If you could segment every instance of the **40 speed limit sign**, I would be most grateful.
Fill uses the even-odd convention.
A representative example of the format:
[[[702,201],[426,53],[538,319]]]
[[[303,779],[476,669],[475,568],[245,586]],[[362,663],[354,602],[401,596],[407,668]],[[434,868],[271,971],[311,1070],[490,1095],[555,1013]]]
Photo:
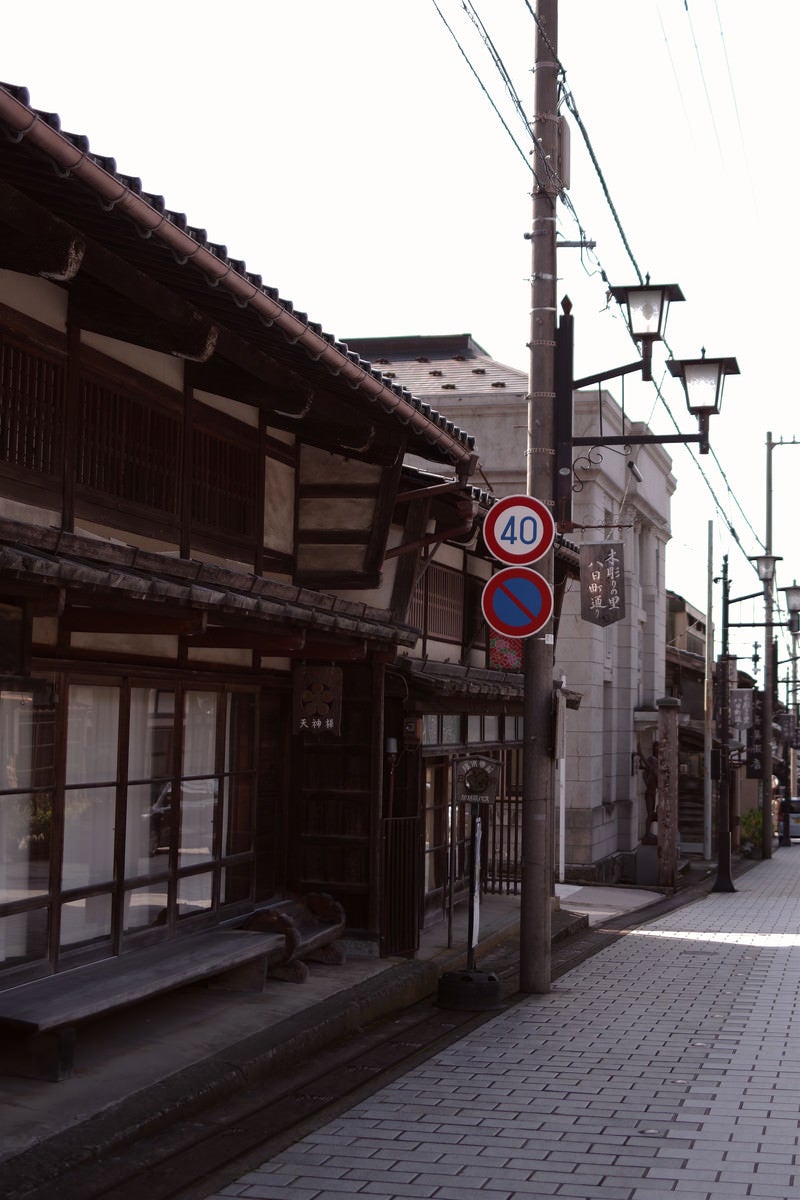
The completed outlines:
[[[554,520],[547,506],[537,499],[524,495],[513,495],[499,500],[489,511],[484,521],[483,532],[485,543],[491,554],[499,561],[513,565],[524,566],[536,561],[545,555],[552,546],[555,535]]]

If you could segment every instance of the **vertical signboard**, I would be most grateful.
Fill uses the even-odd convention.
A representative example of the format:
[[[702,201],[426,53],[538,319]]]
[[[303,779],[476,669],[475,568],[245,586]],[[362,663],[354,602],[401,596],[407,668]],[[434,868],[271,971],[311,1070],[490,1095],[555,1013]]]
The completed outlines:
[[[754,691],[753,723],[747,732],[746,767],[746,779],[763,779],[764,764],[763,755],[763,691]]]
[[[624,548],[622,542],[604,542],[593,544],[584,544],[580,549],[581,615],[583,619],[600,626],[607,626],[625,617],[626,613],[624,586]]]
[[[315,735],[340,736],[342,713],[342,670],[337,666],[301,663],[295,666],[293,680],[293,732]]]

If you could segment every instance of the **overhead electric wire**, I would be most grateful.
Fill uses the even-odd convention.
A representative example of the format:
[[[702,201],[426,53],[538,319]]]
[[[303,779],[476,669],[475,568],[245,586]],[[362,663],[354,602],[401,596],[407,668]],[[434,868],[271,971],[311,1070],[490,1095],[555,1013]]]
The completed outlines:
[[[513,134],[479,75],[438,5],[437,0],[432,0],[433,5],[446,28],[450,34],[473,75],[481,88],[511,140],[528,168],[539,182],[535,169],[529,157],[519,144]]]
[[[722,160],[723,152],[710,95],[708,89],[706,78],[689,7],[688,0],[684,0],[684,6],[688,21],[692,40],[695,51],[700,76],[716,141],[719,154]]]
[[[622,242],[640,283],[644,282],[644,276],[633,253],[598,160],[572,94],[565,86],[566,71],[529,1],[524,0],[525,5],[551,52],[560,72],[562,100],[578,125]],[[522,105],[504,63],[471,1],[469,6],[462,0],[462,7],[478,29],[519,115],[522,115]],[[436,0],[432,0],[436,10],[517,150],[532,172],[538,185],[543,186],[534,166],[530,163],[491,96],[487,88],[443,14]],[[702,465],[688,443],[686,447],[712,499],[715,508],[734,542],[749,561],[738,534]],[[728,494],[744,518],[748,528],[760,546],[762,544],[735,495],[717,457],[714,453],[714,460],[726,485]],[[562,189],[560,197],[576,222],[583,241],[585,232],[570,197]],[[676,431],[680,433],[680,427],[660,386],[656,384],[656,391]],[[598,271],[608,287],[608,279],[598,257],[594,255]],[[695,38],[695,48],[699,58],[699,51]],[[537,143],[530,131],[535,148]],[[547,164],[548,173],[553,169]],[[688,15],[688,2],[685,6]]]

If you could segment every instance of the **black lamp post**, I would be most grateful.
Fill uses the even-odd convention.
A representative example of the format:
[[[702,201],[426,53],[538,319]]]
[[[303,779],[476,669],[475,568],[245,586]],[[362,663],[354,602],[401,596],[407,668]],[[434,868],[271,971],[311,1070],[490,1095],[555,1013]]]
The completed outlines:
[[[726,375],[740,372],[735,358],[706,359],[704,350],[701,359],[670,360],[666,363],[671,374],[682,381],[689,411],[699,419],[698,434],[626,434],[624,409],[622,435],[607,436],[601,435],[573,436],[573,392],[641,370],[644,381],[651,380],[652,343],[662,339],[670,302],[685,299],[678,284],[651,285],[647,276],[645,285],[610,288],[611,293],[627,310],[627,321],[632,338],[639,344],[642,354],[641,360],[578,379],[573,378],[574,321],[571,301],[564,297],[556,340],[556,408],[555,429],[556,451],[556,519],[567,526],[571,520],[572,466],[572,447],[625,447],[628,454],[632,445],[683,443],[698,443],[701,455],[709,452],[708,423],[711,415],[720,411],[723,384]]]
[[[762,829],[762,858],[770,858],[772,854],[773,830],[772,799],[772,736],[774,677],[773,634],[773,594],[775,566],[781,557],[769,553],[752,557],[764,589],[765,617],[765,642],[763,724]]]
[[[792,685],[790,707],[792,719],[790,724],[791,740],[789,759],[788,784],[785,801],[782,835],[780,845],[791,846],[790,814],[791,810],[791,799],[795,792],[797,784],[796,775],[796,758],[795,741],[797,734],[797,644],[800,631],[800,586],[794,581],[792,585],[780,589],[785,595],[789,618],[788,627],[792,637]]]

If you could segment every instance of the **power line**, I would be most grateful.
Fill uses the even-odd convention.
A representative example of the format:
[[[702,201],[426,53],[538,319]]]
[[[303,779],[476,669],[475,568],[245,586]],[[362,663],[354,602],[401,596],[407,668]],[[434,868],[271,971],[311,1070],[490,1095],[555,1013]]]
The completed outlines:
[[[446,28],[450,34],[473,75],[481,88],[515,147],[518,153],[539,183],[536,172],[528,156],[519,144],[510,129],[486,87],[438,5],[437,0],[432,0],[433,5]]]
[[[643,283],[643,274],[632,250],[587,130],[578,110],[573,94],[565,87],[566,71],[529,0],[524,0],[525,5],[550,51],[561,75],[561,89],[562,101],[574,118],[579,128],[621,240],[639,281]],[[462,0],[462,7],[473,24],[477,28],[518,114],[522,117],[530,131],[518,93],[504,62],[471,0],[468,4]],[[445,18],[436,0],[432,0],[437,12],[520,155],[525,159],[538,185],[542,185],[534,165],[530,163],[491,96],[488,89]],[[699,472],[712,499],[715,509],[739,549],[747,557],[738,535],[707,474],[691,447],[686,445],[692,460]],[[726,485],[728,495],[738,509],[758,544],[762,545],[735,495],[715,453],[714,460]],[[581,240],[585,240],[585,231],[571,199],[563,189],[559,195],[580,230]],[[680,427],[659,384],[655,385],[658,396],[676,430],[680,433]],[[608,279],[598,256],[594,255],[598,271],[607,287]],[[702,75],[702,63],[699,59],[699,47],[692,33]],[[550,164],[544,163],[549,175],[552,171]],[[685,0],[685,6],[688,15],[688,4]]]

